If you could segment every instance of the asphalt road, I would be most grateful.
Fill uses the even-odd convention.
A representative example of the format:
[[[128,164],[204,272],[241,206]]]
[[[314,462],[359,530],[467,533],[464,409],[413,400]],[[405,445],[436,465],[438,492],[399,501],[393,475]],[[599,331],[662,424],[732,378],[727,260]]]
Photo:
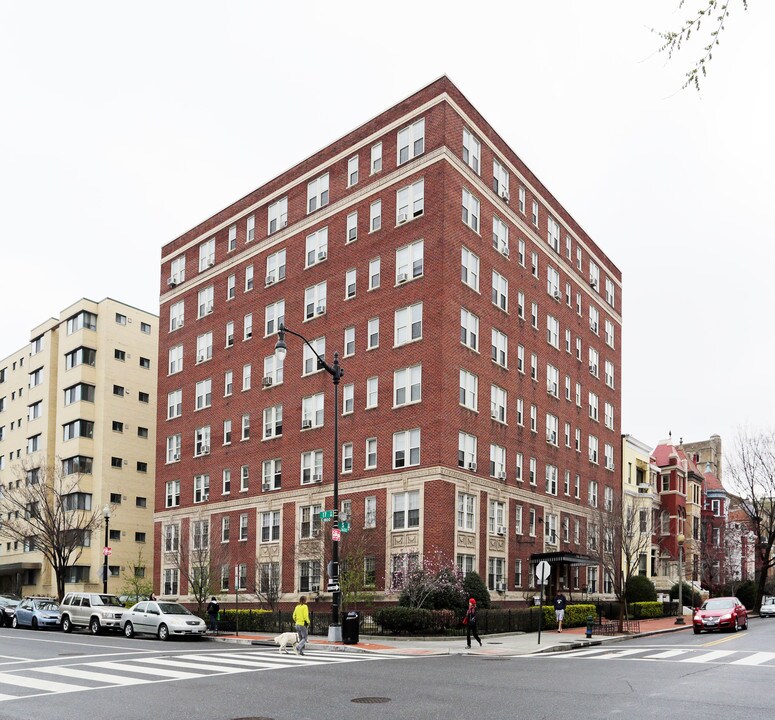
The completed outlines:
[[[488,657],[469,655],[422,657],[393,657],[311,650],[302,658],[280,655],[276,649],[179,640],[162,643],[158,640],[0,629],[0,720],[146,720],[269,718],[283,720],[370,718],[374,720],[408,718],[449,720],[454,718],[563,719],[627,718],[635,720],[672,717],[730,720],[773,717],[772,685],[775,680],[775,620],[752,619],[748,632],[694,636],[690,630],[570,652],[518,657]]]

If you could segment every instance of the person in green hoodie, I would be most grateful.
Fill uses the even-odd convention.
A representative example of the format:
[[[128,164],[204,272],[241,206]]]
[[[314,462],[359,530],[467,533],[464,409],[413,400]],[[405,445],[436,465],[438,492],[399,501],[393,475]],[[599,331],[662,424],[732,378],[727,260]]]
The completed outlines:
[[[298,603],[295,608],[293,614],[293,620],[296,632],[299,638],[298,644],[294,646],[296,654],[304,655],[304,648],[307,642],[308,628],[310,623],[309,618],[309,612],[305,596],[301,596]]]

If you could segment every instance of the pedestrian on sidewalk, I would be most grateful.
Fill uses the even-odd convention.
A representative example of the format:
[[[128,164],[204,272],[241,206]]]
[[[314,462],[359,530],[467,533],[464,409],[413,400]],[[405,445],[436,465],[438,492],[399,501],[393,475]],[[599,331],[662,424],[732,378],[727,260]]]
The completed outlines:
[[[206,610],[209,620],[209,630],[217,635],[218,629],[218,619],[220,608],[215,596],[212,596],[211,600],[208,604]]]
[[[553,601],[556,618],[558,625],[558,633],[562,633],[562,628],[567,601],[563,593],[559,589]]]
[[[309,612],[305,596],[301,596],[298,603],[295,608],[293,614],[293,621],[295,625],[295,630],[300,641],[294,647],[296,654],[304,655],[304,648],[307,642],[308,630],[310,622],[309,619]]]
[[[471,636],[473,636],[481,647],[482,643],[477,631],[476,618],[476,613],[477,607],[475,598],[470,598],[468,608],[463,620],[463,624],[466,625],[467,633],[467,649],[471,649]]]

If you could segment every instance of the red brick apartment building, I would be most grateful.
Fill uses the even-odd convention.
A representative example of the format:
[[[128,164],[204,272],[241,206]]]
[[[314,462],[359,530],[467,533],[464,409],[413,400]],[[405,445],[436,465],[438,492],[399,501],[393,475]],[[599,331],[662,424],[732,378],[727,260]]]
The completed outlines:
[[[338,351],[343,369],[339,417],[341,513],[351,524],[341,543],[342,561],[356,557],[378,598],[391,599],[391,574],[419,557],[441,554],[465,571],[477,570],[499,601],[520,601],[534,594],[534,564],[541,558],[553,562],[552,586],[601,594],[611,589],[585,553],[597,537],[595,512],[621,492],[620,459],[621,273],[448,78],[444,76],[164,246],[161,261],[161,321],[156,509],[156,585],[162,595],[186,597],[190,588],[172,559],[178,547],[207,548],[226,597],[279,577],[284,598],[325,589],[330,524],[320,521],[319,511],[332,507],[333,384],[298,338],[288,335],[285,361],[274,351],[280,322],[309,339],[329,363]]]

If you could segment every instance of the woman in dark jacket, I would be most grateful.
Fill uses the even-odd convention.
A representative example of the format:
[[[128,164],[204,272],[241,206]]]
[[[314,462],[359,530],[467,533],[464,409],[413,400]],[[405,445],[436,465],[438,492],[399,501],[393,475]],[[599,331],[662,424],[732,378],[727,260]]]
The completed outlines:
[[[476,620],[476,601],[474,598],[470,598],[467,611],[463,621],[467,629],[467,649],[471,649],[471,634],[482,647],[482,643],[477,631]]]

